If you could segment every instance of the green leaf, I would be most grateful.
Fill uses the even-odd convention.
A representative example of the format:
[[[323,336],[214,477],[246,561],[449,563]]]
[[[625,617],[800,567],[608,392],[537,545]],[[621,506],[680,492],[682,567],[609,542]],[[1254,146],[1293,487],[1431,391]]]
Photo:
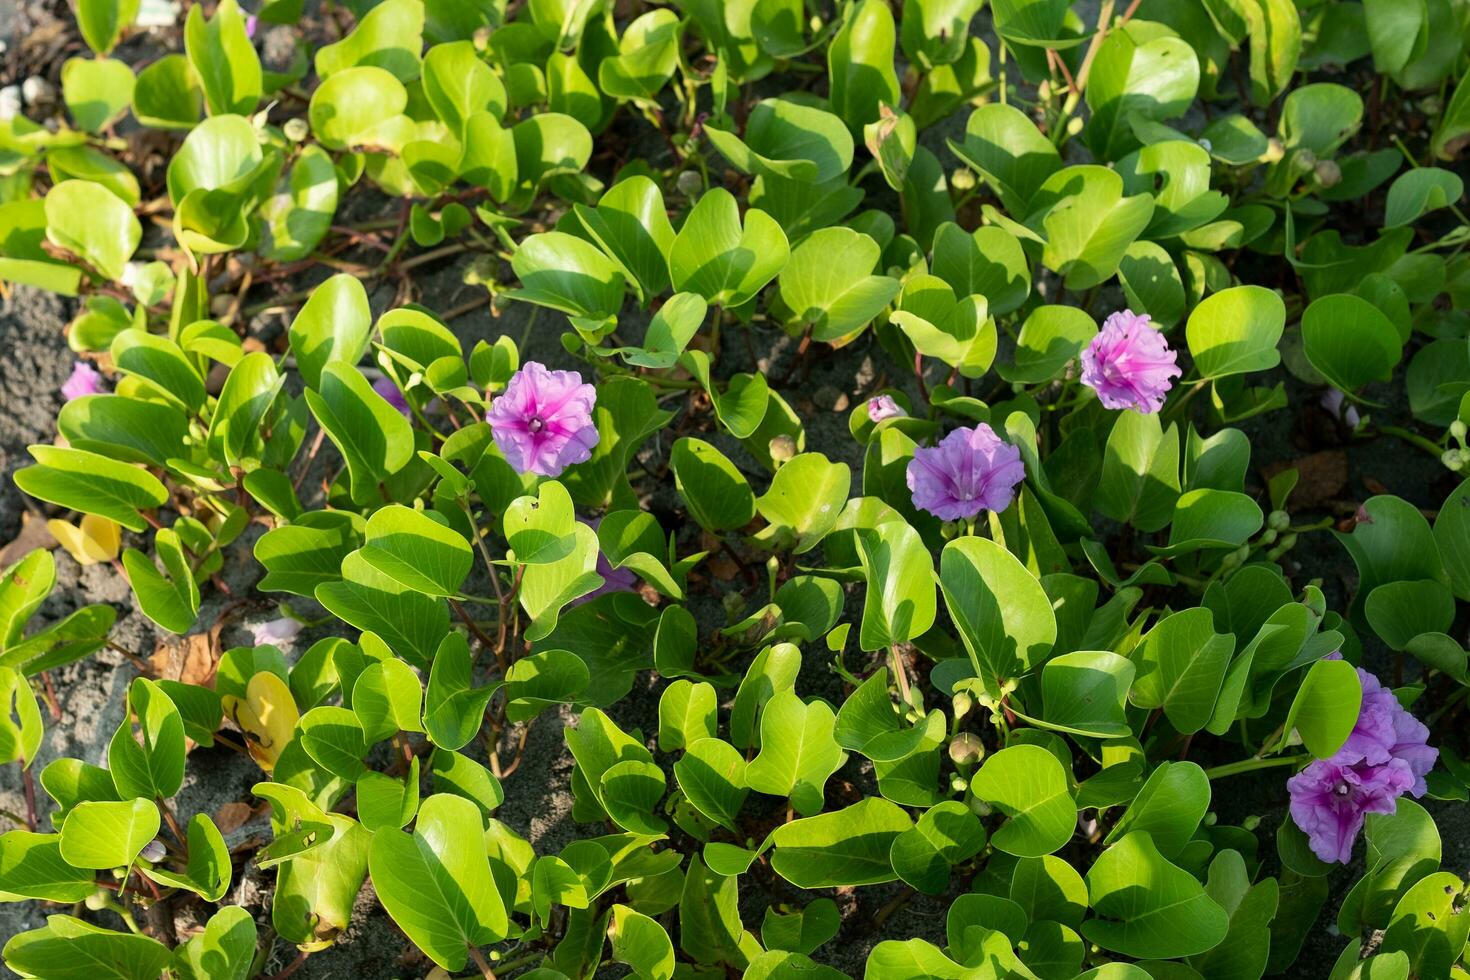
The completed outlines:
[[[1146,193],[1125,197],[1123,179],[1116,171],[1096,165],[1080,165],[1063,168],[1046,179],[1031,199],[1031,213],[1024,224],[1035,233],[1046,235],[1041,260],[1049,268],[1065,276],[1064,285],[1071,290],[1085,290],[1101,284],[1116,274],[1126,250],[1150,223],[1154,212],[1153,195]]]
[[[689,744],[684,754],[674,764],[674,773],[680,788],[693,806],[708,819],[733,830],[737,827],[736,819],[749,790],[746,779],[747,764],[737,749],[718,738],[701,738]]]
[[[1142,638],[1132,657],[1138,671],[1130,692],[1131,703],[1146,708],[1162,708],[1172,725],[1182,733],[1194,733],[1208,724],[1221,689],[1234,647],[1233,635],[1215,633],[1213,615],[1208,608],[1196,607],[1171,614],[1163,619]]]
[[[280,375],[271,356],[262,350],[244,356],[232,369],[216,404],[207,439],[211,454],[233,466],[254,465],[266,451],[261,429],[271,407],[284,384],[284,377]]]
[[[977,673],[988,689],[998,691],[1002,683],[1026,673],[1045,658],[1056,641],[1057,629],[1051,603],[1037,579],[1002,546],[986,538],[965,536],[948,543],[941,554],[940,583],[948,609]]]
[[[1077,808],[1068,788],[1067,773],[1055,755],[1038,745],[1018,744],[1001,750],[988,758],[971,781],[971,790],[976,797],[991,804],[1009,819],[992,835],[991,842],[998,850],[1021,857],[1039,857],[1056,851],[1070,839],[1075,829]]]
[[[81,902],[96,891],[95,873],[72,866],[60,855],[60,835],[34,833],[22,830],[12,830],[0,836],[0,891],[12,896],[65,903]],[[106,777],[105,770],[97,770]]]
[[[144,392],[162,399],[188,414],[198,414],[203,407],[207,396],[204,380],[179,346],[171,340],[135,328],[121,331],[112,339],[109,352],[118,368],[142,382]]]
[[[496,689],[496,684],[475,688],[472,681],[472,659],[467,641],[462,634],[455,632],[446,636],[435,655],[431,669],[424,706],[423,725],[434,745],[455,751],[472,741],[482,725],[487,704]]]
[[[621,904],[612,906],[612,924],[608,931],[612,946],[612,956],[615,961],[628,965],[641,980],[672,980],[675,967],[675,956],[672,943],[663,927],[655,920]]]
[[[578,523],[572,528],[575,541],[573,549],[564,557],[553,562],[524,566],[519,596],[521,605],[534,622],[526,630],[526,639],[534,641],[543,639],[555,629],[561,609],[572,601],[591,592],[603,584],[603,578],[595,572],[599,551],[596,532],[587,524]]]
[[[880,119],[880,105],[896,106],[900,103],[901,93],[894,66],[896,31],[893,13],[885,0],[864,0],[848,10],[841,29],[832,40],[827,52],[829,87],[829,102],[851,131],[860,132],[863,126]]]
[[[670,455],[670,466],[674,473],[676,485],[691,515],[702,526],[711,531],[716,532],[742,527],[754,517],[757,503],[747,481],[723,453],[707,442],[693,437],[684,437],[675,442]]]
[[[1402,356],[1403,339],[1391,320],[1376,305],[1349,292],[1318,297],[1302,314],[1301,330],[1304,354],[1311,365],[1336,387],[1352,397],[1359,388],[1373,381],[1388,381]]]
[[[1109,435],[1104,455],[1102,473],[1094,500],[1098,509],[1107,516],[1146,531],[1159,530],[1171,520],[1179,494],[1179,440],[1177,426],[1173,423],[1165,433],[1157,415],[1125,411],[1119,414]]]
[[[380,395],[354,366],[338,362],[329,362],[323,367],[319,389],[307,389],[305,397],[313,415],[342,454],[348,465],[354,501],[365,503],[379,495],[382,483],[407,465],[412,457],[414,446],[412,427],[406,418]]]
[[[760,100],[749,112],[742,138],[718,127],[708,126],[703,130],[717,150],[738,169],[753,176],[772,176],[819,184],[846,174],[853,160],[854,141],[842,119],[825,110],[782,98]]]
[[[1270,369],[1281,361],[1276,348],[1284,327],[1285,311],[1283,300],[1275,292],[1258,286],[1237,286],[1211,295],[1197,305],[1190,315],[1186,327],[1186,338],[1197,369],[1202,378],[1211,379]]]
[[[512,259],[512,266],[524,288],[508,291],[512,297],[552,308],[571,315],[599,319],[615,316],[621,307],[624,293],[624,276],[620,265],[590,243],[573,235],[554,231],[530,236],[521,242]]]
[[[140,70],[137,74],[133,90],[133,111],[139,122],[151,128],[188,130],[197,125],[204,111],[204,95],[198,79],[188,58],[182,54],[167,54]]]
[[[143,869],[143,873],[161,885],[193,891],[209,902],[220,902],[229,886],[232,872],[231,857],[222,834],[207,814],[197,813],[191,818],[187,831],[188,859],[185,871],[181,873],[157,866]]]
[[[933,273],[952,287],[958,297],[979,294],[985,297],[988,311],[994,316],[1014,312],[1025,302],[1031,291],[1031,272],[1029,263],[1018,239],[1004,228],[993,226],[980,227],[969,234],[952,222],[945,222],[936,230],[933,246]],[[1041,307],[1037,312],[1071,309],[1064,307]]]
[[[1211,793],[1209,779],[1199,766],[1191,762],[1163,762],[1155,769],[1133,799],[1122,817],[1109,833],[1104,843],[1111,844],[1136,831],[1145,831],[1163,857],[1171,860],[1179,858],[1197,831],[1210,805]]]
[[[798,325],[812,330],[812,339],[829,343],[851,336],[882,312],[899,291],[900,281],[887,276],[870,274],[879,264],[880,250],[878,244],[868,236],[843,226],[817,230],[797,246],[779,277],[781,299],[791,310]]]
[[[1266,106],[1287,87],[1297,66],[1302,44],[1302,29],[1299,14],[1293,0],[1254,0],[1238,8],[1244,14],[1250,43],[1250,59],[1251,101],[1260,106]]]
[[[201,9],[190,8],[184,30],[184,45],[187,56],[199,79],[211,115],[235,114],[247,116],[254,112],[262,93],[263,76],[260,61],[246,30],[246,17],[234,0],[222,0],[207,22]]]
[[[918,533],[900,519],[857,531],[859,554],[867,584],[867,590],[860,633],[860,647],[865,650],[875,650],[909,641],[927,631],[933,624],[937,608],[932,560]]]
[[[506,913],[493,880],[483,843],[483,824],[475,804],[456,796],[440,794],[424,799],[412,834],[388,828],[373,833],[368,866],[379,898],[394,921],[426,955],[445,970],[460,971],[468,960],[468,946],[481,946],[503,939],[509,929]]]
[[[1441,208],[1453,206],[1464,196],[1464,182],[1458,174],[1436,167],[1412,169],[1399,176],[1390,187],[1385,207],[1384,228],[1394,228],[1416,221],[1425,214]]]
[[[722,307],[738,307],[751,299],[782,270],[790,255],[789,245],[780,225],[764,212],[754,207],[746,211],[743,227],[735,197],[722,188],[712,188],[701,197],[676,235],[669,252],[670,275],[675,291],[697,293],[710,303]]]
[[[831,462],[820,453],[806,453],[790,458],[776,473],[769,490],[756,501],[756,509],[771,525],[771,530],[779,535],[782,541],[795,541],[790,546],[793,554],[802,554],[811,550],[835,527],[850,492],[851,476],[848,464]]]
[[[141,242],[142,229],[130,206],[102,184],[86,180],[67,180],[51,188],[45,197],[46,237],[53,244],[74,255],[107,280],[118,280],[123,277],[125,266]]]
[[[1316,758],[1325,759],[1337,752],[1349,737],[1358,719],[1363,691],[1356,669],[1344,660],[1319,660],[1307,671],[1295,696],[1283,727],[1283,732],[1297,731],[1306,747]]]
[[[664,198],[657,185],[647,177],[639,175],[620,181],[605,193],[594,209],[578,203],[574,207],[574,214],[588,235],[620,269],[624,277],[646,303],[666,290],[669,284],[669,256],[675,236],[665,208]],[[680,298],[676,296],[659,311],[673,317],[681,307],[668,308]],[[704,316],[702,308],[690,330],[690,336]],[[644,345],[648,348],[651,337],[646,335]]]
[[[396,504],[390,504],[374,512],[366,525],[365,541],[357,553],[361,561],[400,585],[426,595],[451,597],[457,595],[475,560],[470,544],[435,511],[422,511]]]
[[[1229,916],[1192,875],[1164,859],[1146,832],[1129,833],[1100,856],[1086,875],[1091,903],[1098,916],[1081,924],[1082,936],[1105,949],[1132,957],[1164,959],[1203,953],[1220,943],[1228,931]]]
[[[528,721],[553,705],[578,703],[591,681],[586,661],[569,651],[550,649],[517,659],[506,678],[507,718],[515,722]]]
[[[544,564],[560,560],[573,552],[576,542],[573,529],[577,523],[571,498],[564,487],[555,480],[539,484],[537,497],[523,496],[512,501],[503,518],[504,530],[515,562],[521,564]]]
[[[74,867],[102,870],[129,867],[141,851],[158,833],[161,819],[156,805],[149,799],[135,799],[129,802],[83,802],[76,805],[68,814],[61,828],[60,851],[62,859]]]
[[[1125,716],[1127,695],[1137,670],[1131,660],[1106,651],[1078,651],[1047,659],[1042,671],[1044,715],[1036,724],[1072,734],[1100,738],[1117,738],[1132,734]]]
[[[89,47],[98,55],[106,55],[116,46],[123,32],[136,19],[140,5],[140,0],[79,0],[75,8],[78,27]]]
[[[93,133],[103,130],[127,109],[131,103],[135,81],[133,70],[123,62],[113,59],[94,59],[71,58],[63,62],[61,76],[64,100],[78,126]]]
[[[1092,114],[1087,126],[1087,138],[1094,155],[1103,160],[1116,160],[1139,144],[1130,124],[1139,118],[1157,121],[1180,116],[1193,102],[1199,85],[1200,63],[1190,45],[1181,38],[1163,35],[1145,39],[1127,28],[1109,31],[1093,62],[1085,97]]]
[[[949,884],[951,868],[971,858],[985,846],[986,834],[979,820],[963,803],[951,800],[940,803],[926,810],[912,828],[898,835],[891,845],[891,859],[894,869],[905,882],[921,892],[931,895],[943,894]]]
[[[977,108],[969,117],[963,142],[948,141],[951,151],[992,186],[1007,212],[1013,215],[1029,214],[1032,201],[1048,178],[1062,167],[1060,155],[1053,144],[1022,111],[1011,104],[993,103]]]
[[[352,710],[336,706],[318,706],[302,715],[297,725],[297,738],[311,760],[328,772],[346,781],[354,781],[366,771],[362,761],[366,755],[369,745],[363,724]]]
[[[680,678],[667,686],[659,699],[658,745],[662,751],[684,750],[702,738],[713,738],[718,734],[716,721],[718,701],[714,686],[703,682],[696,683]]]
[[[46,927],[16,934],[4,946],[3,955],[6,965],[21,974],[53,980],[155,980],[172,962],[170,949],[147,936],[114,932],[66,915],[48,916]]]
[[[369,66],[386,70],[405,83],[416,79],[420,72],[420,54],[425,16],[424,4],[415,0],[385,0],[362,15],[353,30],[341,41],[321,47],[316,51],[314,65],[317,75],[324,80],[338,72],[354,67]]]
[[[368,146],[383,145],[390,146],[400,141],[402,124],[407,120],[402,114],[408,103],[408,95],[402,83],[385,69],[366,66],[344,69],[327,79],[313,92],[308,109],[312,132],[324,147],[330,150],[345,150]]]
[[[16,471],[14,479],[20,489],[38,499],[112,520],[131,530],[142,532],[148,526],[139,512],[162,506],[168,499],[167,492],[159,481],[146,471],[91,452],[45,445],[34,445],[28,449],[38,465]]]
[[[257,928],[252,914],[242,906],[224,906],[211,916],[204,930],[176,948],[174,968],[182,980],[248,980],[256,958]]]
[[[796,811],[805,817],[820,812],[823,805],[826,780],[844,764],[846,756],[832,736],[834,713],[824,702],[816,701],[806,704],[791,690],[774,695],[761,712],[761,751],[748,765],[745,778],[751,789],[771,795],[789,797]]]
[[[771,857],[771,868],[788,881],[800,888],[845,887],[884,883],[898,877],[891,864],[890,851],[895,838],[912,827],[912,822],[901,807],[879,797],[869,797],[842,810],[796,820],[780,826],[770,835],[775,847]]]
[[[149,800],[168,799],[177,793],[183,781],[185,761],[185,737],[182,719],[174,704],[155,683],[144,678],[136,678],[129,689],[128,703],[139,722],[141,739],[134,737],[132,718],[125,716],[108,746],[108,765],[119,795],[124,798],[139,797]]]
[[[1263,527],[1264,516],[1259,505],[1246,494],[1206,487],[1185,492],[1178,498],[1167,547],[1149,549],[1158,554],[1174,556],[1211,548],[1238,548]]]
[[[308,388],[321,387],[323,368],[329,363],[339,362],[350,367],[356,364],[366,349],[372,330],[372,315],[366,292],[360,280],[348,274],[337,274],[315,288],[292,322],[289,331],[291,349],[296,358],[297,367]]]
[[[621,99],[652,101],[672,75],[678,63],[680,32],[679,16],[671,9],[650,10],[630,22],[618,42],[618,55],[602,59],[598,67],[599,88],[606,95]]]
[[[158,572],[151,558],[138,550],[130,548],[125,550],[122,557],[123,566],[140,608],[148,618],[163,628],[175,633],[185,633],[193,625],[199,610],[201,598],[190,560],[181,543],[178,534],[171,529],[161,528],[154,535],[155,551],[168,575]]]
[[[444,600],[425,595],[403,586],[374,568],[354,552],[342,561],[342,580],[321,583],[315,587],[314,597],[334,615],[361,630],[374,632],[383,638],[398,656],[421,668],[428,666],[448,628],[449,611]]]
[[[761,940],[770,950],[786,950],[805,955],[813,952],[836,935],[840,927],[840,915],[835,902],[828,898],[819,898],[789,914],[782,914],[773,906],[767,906],[761,928]]]

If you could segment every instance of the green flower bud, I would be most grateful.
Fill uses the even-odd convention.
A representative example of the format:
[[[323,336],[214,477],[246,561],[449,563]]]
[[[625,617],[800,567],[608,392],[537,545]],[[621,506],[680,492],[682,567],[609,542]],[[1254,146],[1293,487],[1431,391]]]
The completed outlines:
[[[1268,527],[1273,530],[1278,531],[1284,531],[1290,527],[1290,516],[1284,510],[1275,510],[1268,516]]]
[[[983,744],[977,736],[968,732],[963,732],[956,735],[949,743],[948,752],[952,761],[958,765],[971,766],[977,764],[984,758],[985,752]]]
[[[297,143],[305,141],[310,135],[309,125],[305,119],[293,118],[283,124],[283,133],[289,141]]]
[[[1456,419],[1449,425],[1449,431],[1452,437],[1458,441],[1464,442],[1467,434],[1467,426],[1463,421]]]
[[[687,197],[694,197],[704,189],[704,183],[702,175],[697,170],[686,170],[677,175],[676,186],[679,192]]]

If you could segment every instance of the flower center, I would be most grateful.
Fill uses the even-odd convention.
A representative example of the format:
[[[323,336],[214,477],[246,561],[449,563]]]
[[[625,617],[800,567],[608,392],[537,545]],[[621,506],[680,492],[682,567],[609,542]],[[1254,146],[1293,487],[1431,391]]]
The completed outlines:
[[[1337,796],[1345,797],[1349,795],[1350,791],[1350,787],[1344,782],[1338,782],[1334,787],[1333,791]]]
[[[533,433],[538,433],[544,429],[546,423],[540,418],[533,415],[528,424],[529,431]]]

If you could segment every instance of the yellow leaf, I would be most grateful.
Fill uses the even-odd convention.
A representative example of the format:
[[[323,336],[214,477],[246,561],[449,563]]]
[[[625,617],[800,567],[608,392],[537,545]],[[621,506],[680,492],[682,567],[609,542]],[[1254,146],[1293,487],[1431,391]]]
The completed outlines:
[[[265,772],[271,772],[280,756],[293,737],[299,714],[288,685],[277,675],[267,670],[254,674],[248,683],[244,700],[231,697],[223,698],[225,709],[248,736],[247,743],[252,756]]]
[[[79,527],[63,520],[55,519],[47,521],[47,528],[67,552],[80,564],[84,566],[112,561],[118,556],[121,543],[121,529],[118,524],[106,518],[88,514],[83,516]]]

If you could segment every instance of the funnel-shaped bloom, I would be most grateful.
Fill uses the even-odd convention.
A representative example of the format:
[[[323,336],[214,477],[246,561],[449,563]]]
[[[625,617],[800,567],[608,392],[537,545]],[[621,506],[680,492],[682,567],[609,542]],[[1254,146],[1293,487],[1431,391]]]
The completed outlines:
[[[1344,863],[1350,861],[1353,845],[1368,813],[1392,814],[1395,810],[1397,797],[1413,786],[1414,777],[1406,764],[1398,760],[1377,766],[1364,763],[1345,765],[1331,759],[1315,761],[1287,782],[1290,798],[1290,812],[1294,821],[1308,836],[1311,849],[1322,861]]]
[[[959,428],[950,433],[934,447],[918,447],[908,466],[906,474],[914,505],[945,520],[972,518],[983,510],[1001,512],[1009,505],[1026,473],[1018,449],[1000,439],[987,424],[982,423],[972,428]]]
[[[493,401],[487,416],[497,445],[516,472],[558,477],[567,466],[586,461],[599,440],[599,433],[592,419],[597,390],[591,385],[583,383],[580,373],[569,371],[552,371],[536,361],[528,361],[510,380],[504,392]]]
[[[1183,372],[1176,364],[1177,353],[1170,350],[1164,336],[1151,326],[1147,315],[1137,315],[1125,310],[1109,316],[1098,334],[1081,353],[1082,383],[1095,390],[1103,405],[1110,409],[1131,409],[1147,415],[1159,412],[1172,381]]]
[[[60,391],[64,398],[69,401],[88,395],[100,393],[101,389],[101,375],[87,363],[78,361],[67,381],[61,386]]]

